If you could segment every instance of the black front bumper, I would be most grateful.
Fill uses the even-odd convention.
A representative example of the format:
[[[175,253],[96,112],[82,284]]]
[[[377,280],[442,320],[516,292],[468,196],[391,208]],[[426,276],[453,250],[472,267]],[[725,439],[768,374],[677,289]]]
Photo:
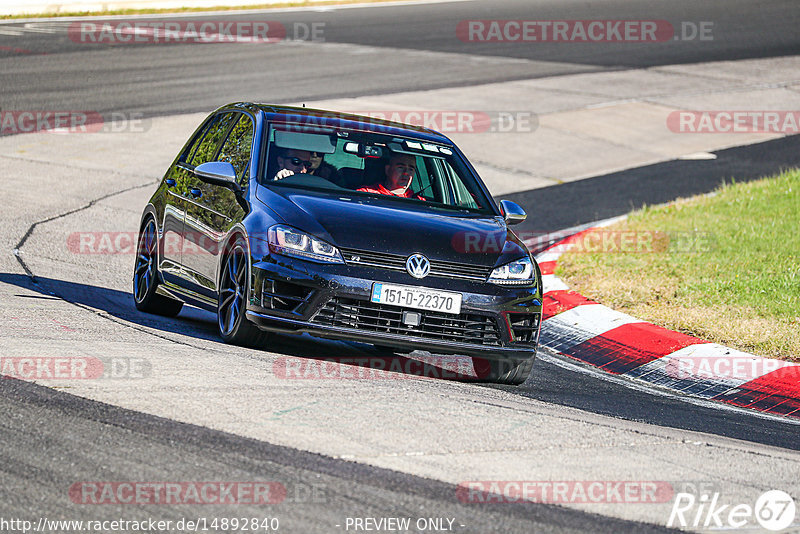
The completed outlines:
[[[510,360],[524,360],[534,356],[539,335],[542,308],[541,283],[534,287],[501,286],[490,283],[432,277],[419,281],[402,272],[342,264],[324,265],[282,257],[269,257],[252,265],[251,291],[246,317],[263,330],[290,333],[304,333],[327,338],[349,340],[395,347],[411,351],[417,349],[446,354],[460,354]],[[435,289],[461,292],[462,308],[460,315],[409,309],[370,302],[373,282],[415,285]],[[421,316],[418,326],[403,322],[403,311],[415,312]]]

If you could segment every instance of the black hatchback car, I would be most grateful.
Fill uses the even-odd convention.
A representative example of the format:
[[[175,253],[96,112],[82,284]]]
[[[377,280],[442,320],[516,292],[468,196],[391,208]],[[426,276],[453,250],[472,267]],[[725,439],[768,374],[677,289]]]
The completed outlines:
[[[185,302],[217,313],[220,336],[227,342],[264,347],[269,332],[298,333],[363,342],[408,351],[418,350],[472,356],[477,377],[490,381],[519,384],[530,375],[538,341],[542,309],[541,273],[533,257],[508,226],[525,220],[524,210],[508,200],[497,205],[467,159],[447,137],[427,129],[328,111],[238,102],[216,110],[197,129],[172,163],[143,212],[133,282],[134,301],[139,310],[169,316],[177,315]]]

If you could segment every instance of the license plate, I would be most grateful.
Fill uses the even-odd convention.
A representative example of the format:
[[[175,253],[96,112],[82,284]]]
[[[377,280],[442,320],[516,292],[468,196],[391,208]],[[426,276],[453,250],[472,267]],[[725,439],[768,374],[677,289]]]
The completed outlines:
[[[459,314],[461,310],[462,295],[460,293],[436,290],[411,286],[404,286],[374,282],[372,290],[371,301],[378,303],[407,308],[441,312],[452,314]]]

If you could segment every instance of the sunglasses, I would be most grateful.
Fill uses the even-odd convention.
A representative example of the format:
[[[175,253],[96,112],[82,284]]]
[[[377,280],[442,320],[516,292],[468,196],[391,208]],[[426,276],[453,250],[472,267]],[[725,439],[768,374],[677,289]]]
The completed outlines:
[[[287,158],[287,162],[288,160],[292,165],[296,166],[300,166],[301,165],[307,168],[311,168],[311,162],[306,160],[303,160],[297,157],[290,157],[292,158]]]

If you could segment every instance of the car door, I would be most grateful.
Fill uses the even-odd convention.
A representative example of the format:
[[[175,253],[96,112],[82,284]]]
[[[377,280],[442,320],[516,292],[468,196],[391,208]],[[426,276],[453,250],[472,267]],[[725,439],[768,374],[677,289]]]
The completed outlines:
[[[190,186],[184,226],[184,242],[182,263],[192,290],[207,298],[216,299],[218,257],[223,240],[232,226],[241,221],[245,214],[233,191],[226,187],[206,183],[192,175]],[[245,113],[231,112],[223,115],[219,120],[218,129],[210,130],[208,139],[209,145],[201,150],[191,162],[193,167],[209,161],[227,161],[233,165],[240,185],[246,187],[253,142],[254,126],[252,118]],[[216,143],[212,151],[212,143]]]
[[[186,146],[173,165],[168,170],[162,185],[165,189],[163,219],[161,224],[162,232],[162,244],[160,256],[161,260],[159,268],[169,282],[180,283],[183,273],[181,265],[182,257],[184,222],[187,203],[186,198],[189,190],[191,177],[191,167],[187,164],[197,150],[209,128],[216,118],[210,117],[198,130],[194,138]]]

